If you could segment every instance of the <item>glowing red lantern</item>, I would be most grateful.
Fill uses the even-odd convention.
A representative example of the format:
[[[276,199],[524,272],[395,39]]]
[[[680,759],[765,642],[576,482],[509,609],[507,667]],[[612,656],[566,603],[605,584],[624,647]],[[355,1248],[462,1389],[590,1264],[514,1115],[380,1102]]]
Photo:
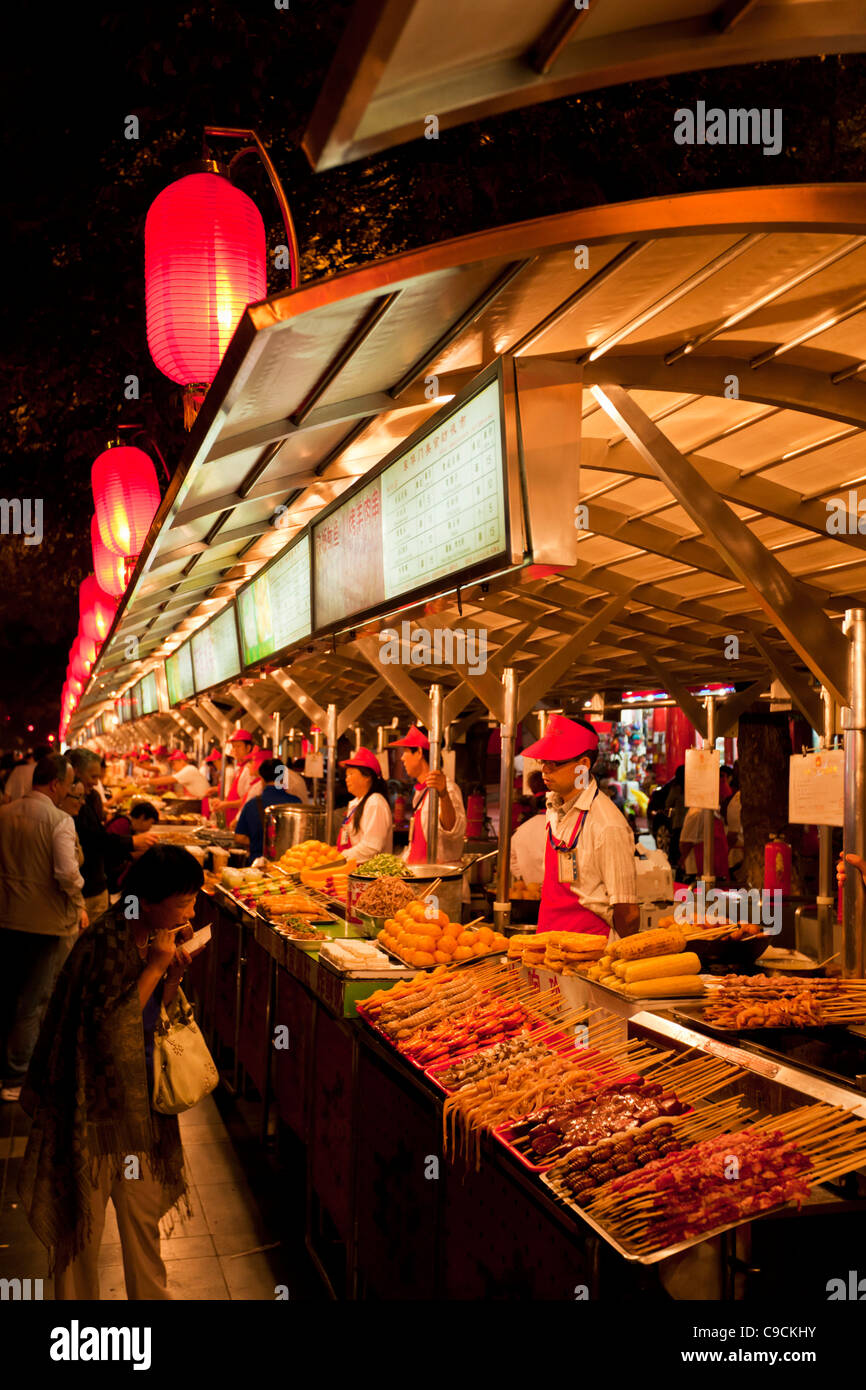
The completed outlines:
[[[112,597],[119,598],[125,593],[127,581],[127,558],[111,553],[102,542],[96,516],[91,520],[91,535],[94,567],[96,580],[102,590]]]
[[[89,669],[86,665],[76,642],[71,650],[69,668],[73,684],[79,687],[79,694],[83,686],[89,675]]]
[[[84,634],[79,626],[78,641],[78,650],[89,674],[89,672],[96,658],[97,651],[96,644],[93,639]]]
[[[100,588],[95,576],[91,574],[82,583],[79,590],[80,625],[82,631],[100,646],[107,636],[117,608],[117,601]]]
[[[99,533],[103,544],[111,554],[136,558],[143,546],[160,502],[160,492],[156,471],[152,461],[142,450],[127,445],[114,445],[107,448],[93,463],[91,477]]]
[[[212,164],[209,171],[185,175],[162,190],[149,209],[145,227],[146,320],[148,345],[155,364],[170,379],[185,386],[211,382],[246,305],[264,298],[267,292],[266,238],[263,220],[254,202],[214,169],[220,167]]]

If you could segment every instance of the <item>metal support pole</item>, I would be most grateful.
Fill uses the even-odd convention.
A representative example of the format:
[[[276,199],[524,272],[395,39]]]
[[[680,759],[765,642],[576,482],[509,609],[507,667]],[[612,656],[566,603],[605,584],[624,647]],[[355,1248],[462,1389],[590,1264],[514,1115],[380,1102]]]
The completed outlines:
[[[705,808],[703,830],[703,871],[700,877],[708,893],[715,885],[714,866],[714,811]],[[704,747],[713,750],[715,746],[716,712],[716,698],[711,695],[706,698],[707,736],[704,742]]]
[[[834,954],[833,944],[836,915],[835,875],[832,854],[832,838],[833,828],[829,826],[818,826],[819,848],[819,864],[817,904],[819,960],[826,960]],[[827,687],[821,687],[822,713],[822,728],[821,747],[829,751],[834,744],[836,721],[836,704]]]
[[[329,844],[335,841],[335,786],[337,747],[337,706],[332,703],[327,706],[326,732],[327,752],[326,787],[326,822],[325,839]]]
[[[435,684],[430,687],[429,697],[430,701],[429,764],[431,772],[439,771],[441,767],[443,686]],[[439,793],[431,787],[428,794],[430,802],[429,823],[429,833],[427,839],[427,863],[438,863],[439,821]]]
[[[866,608],[847,609],[843,630],[849,638],[848,705],[844,712],[845,780],[844,830],[844,851],[864,857],[866,853],[866,729]],[[860,873],[849,865],[846,871],[843,902],[842,975],[846,978],[864,976],[864,889]]]
[[[318,755],[322,750],[322,732],[321,727],[317,726],[312,732],[313,753]],[[320,781],[319,777],[313,777],[312,781],[313,785],[312,800],[312,804],[317,807],[319,806],[319,797]]]
[[[272,746],[274,757],[279,760],[281,756],[281,726],[282,722],[280,712],[274,711],[272,715]]]
[[[499,830],[497,872],[497,892],[494,904],[494,923],[497,930],[501,931],[510,924],[510,856],[515,744],[519,687],[517,673],[514,667],[508,667],[502,672],[504,721],[500,726],[501,752],[499,807]]]

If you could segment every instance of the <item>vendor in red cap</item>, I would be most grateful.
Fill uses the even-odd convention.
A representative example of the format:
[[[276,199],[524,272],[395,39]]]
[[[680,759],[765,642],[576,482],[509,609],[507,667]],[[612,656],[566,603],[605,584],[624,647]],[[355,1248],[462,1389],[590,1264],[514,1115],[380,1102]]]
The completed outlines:
[[[229,743],[235,758],[235,772],[225,800],[211,798],[210,803],[210,810],[214,812],[221,810],[225,813],[227,829],[231,829],[245,801],[252,784],[256,779],[252,761],[255,745],[252,735],[241,727],[237,727],[230,738]]]
[[[340,762],[345,769],[346,785],[351,798],[338,835],[337,848],[359,864],[379,853],[391,853],[393,849],[393,817],[378,759],[371,750],[361,746],[349,759]]]
[[[522,750],[524,756],[539,760],[547,792],[547,838],[538,931],[570,931],[618,937],[634,934],[639,926],[634,858],[634,837],[627,821],[608,796],[602,795],[592,774],[599,738],[591,723],[553,715],[542,738]]]
[[[402,857],[409,863],[422,863],[427,861],[427,843],[430,832],[430,788],[438,791],[439,823],[437,858],[439,862],[457,862],[462,858],[466,824],[466,817],[462,795],[459,788],[440,771],[431,772],[428,759],[430,744],[425,734],[416,726],[412,726],[406,736],[389,746],[403,748],[402,759],[404,767],[416,786],[411,811],[409,843]]]
[[[153,778],[148,784],[149,789],[173,789],[179,797],[198,799],[205,798],[210,790],[206,779],[197,768],[190,762],[187,753],[180,749],[176,749],[170,754],[171,774],[166,777]]]

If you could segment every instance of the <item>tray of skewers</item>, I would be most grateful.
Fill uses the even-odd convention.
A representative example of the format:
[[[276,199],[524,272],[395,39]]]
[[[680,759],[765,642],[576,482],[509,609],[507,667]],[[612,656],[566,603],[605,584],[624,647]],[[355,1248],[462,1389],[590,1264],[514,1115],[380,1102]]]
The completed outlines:
[[[652,1144],[645,1143],[645,1129],[589,1152],[575,1149],[540,1179],[559,1200],[574,1210],[626,1260],[651,1265],[771,1211],[801,1206],[812,1190],[862,1166],[866,1156],[866,1121],[829,1105],[818,1104],[759,1119],[755,1113],[742,1110],[739,1099],[656,1125]],[[625,1145],[629,1136],[635,1140],[632,1149]]]
[[[708,999],[699,1004],[678,1005],[675,1013],[690,1022],[698,1020],[710,1031],[725,1035],[846,1025],[866,1020],[866,980],[756,974],[745,976],[731,975],[720,978]]]
[[[433,1084],[445,1094],[451,1094],[483,1082],[484,1078],[499,1071],[504,1067],[546,1062],[553,1054],[560,1056],[564,1062],[587,1062],[599,1055],[596,1050],[575,1046],[575,1038],[566,1031],[551,1031],[548,1020],[533,1018],[530,1014],[522,1031],[427,1068],[426,1074]]]
[[[607,1086],[595,1095],[542,1107],[514,1122],[494,1131],[501,1143],[530,1171],[541,1173],[574,1148],[594,1145],[617,1134],[684,1113],[690,1109],[689,1105],[660,1083],[648,1082],[641,1076],[634,1076]]]

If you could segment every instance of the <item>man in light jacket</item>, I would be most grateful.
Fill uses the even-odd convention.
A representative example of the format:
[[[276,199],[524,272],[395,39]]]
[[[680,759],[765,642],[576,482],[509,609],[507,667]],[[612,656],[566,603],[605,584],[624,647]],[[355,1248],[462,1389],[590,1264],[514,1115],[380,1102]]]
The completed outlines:
[[[64,756],[54,754],[43,758],[35,765],[31,791],[0,809],[0,1034],[5,1040],[0,1100],[16,1102],[37,1039],[43,1014],[60,970],[80,931],[89,925],[82,894],[83,881],[76,858],[74,821],[60,806],[71,789],[74,771]]]

